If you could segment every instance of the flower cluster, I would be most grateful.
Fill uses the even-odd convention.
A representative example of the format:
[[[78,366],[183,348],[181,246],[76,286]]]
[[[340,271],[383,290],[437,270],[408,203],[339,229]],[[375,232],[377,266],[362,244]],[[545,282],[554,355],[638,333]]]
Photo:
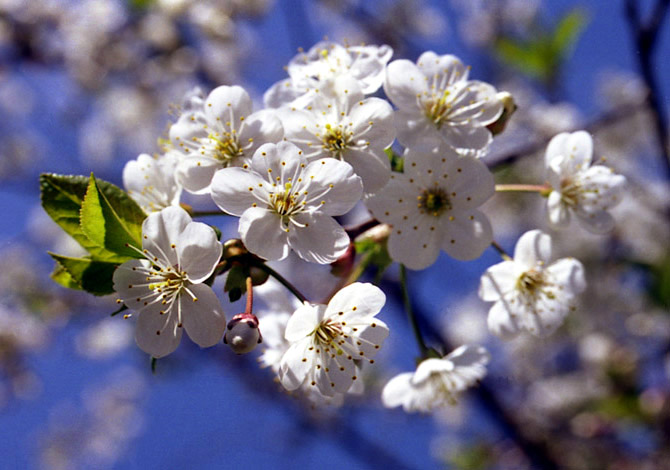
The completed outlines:
[[[181,114],[171,127],[163,156],[142,155],[127,164],[122,175],[128,195],[137,202],[137,211],[148,214],[141,225],[141,248],[130,243],[113,275],[113,287],[124,306],[137,312],[136,343],[156,359],[171,353],[178,346],[183,330],[200,347],[211,347],[223,340],[236,354],[247,353],[263,343],[262,366],[271,367],[286,390],[302,394],[314,402],[340,403],[346,394],[361,392],[366,364],[372,364],[390,329],[377,317],[385,303],[385,294],[373,284],[356,282],[372,259],[385,258],[400,264],[405,284],[405,267],[418,271],[435,264],[441,251],[458,260],[474,260],[493,244],[505,260],[487,269],[481,279],[480,298],[492,302],[488,324],[492,334],[507,337],[525,330],[536,336],[550,335],[577,305],[577,296],[586,288],[582,263],[570,257],[551,262],[551,236],[536,229],[521,236],[512,259],[494,240],[494,229],[482,207],[503,185],[496,184],[485,159],[495,134],[501,132],[515,107],[510,94],[469,77],[470,70],[455,56],[424,52],[415,63],[402,59],[390,62],[393,51],[387,46],[346,46],[324,41],[292,59],[287,68],[289,77],[273,85],[264,95],[265,109],[253,110],[251,96],[240,86],[218,86],[206,96],[196,89],[185,96]],[[600,164],[591,166],[592,142],[586,131],[558,134],[546,151],[547,185],[531,187],[546,197],[551,226],[566,225],[572,212],[590,231],[601,232],[614,228],[613,217],[606,211],[620,199],[625,179]],[[414,373],[403,373],[388,382],[381,397],[386,406],[425,411],[454,402],[456,396],[485,376],[489,355],[483,347],[462,346],[444,357],[424,344],[417,328],[422,356]],[[266,262],[286,260],[292,252],[303,262],[332,266],[341,281],[321,303],[311,302]],[[191,219],[199,214],[180,200],[188,194],[208,197],[225,214],[239,218],[236,233],[228,234]],[[268,276],[273,276],[300,300],[294,304],[274,302],[271,314],[253,313],[253,290],[260,291]],[[246,291],[247,308],[227,322],[213,286],[216,276],[227,274],[226,289],[234,301]],[[340,224],[356,205],[371,217],[360,231]],[[356,235],[375,244],[375,256],[357,256]]]

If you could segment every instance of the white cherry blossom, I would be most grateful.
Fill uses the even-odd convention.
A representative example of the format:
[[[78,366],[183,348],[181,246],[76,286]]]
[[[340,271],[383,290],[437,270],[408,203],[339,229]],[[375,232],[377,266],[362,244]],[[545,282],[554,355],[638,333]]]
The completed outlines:
[[[332,216],[345,214],[357,203],[362,194],[362,183],[349,164],[330,158],[318,160],[308,163],[299,148],[288,141],[277,144],[265,144],[256,151],[248,168],[227,168],[218,171],[212,180],[212,197],[217,206],[227,213],[240,217],[239,226],[240,237],[249,251],[268,260],[278,260],[286,258],[292,248],[303,260],[323,264],[331,263],[345,252],[349,244],[349,236]]]
[[[208,194],[212,177],[217,170],[232,166],[238,167],[248,163],[255,150],[267,142],[279,142],[283,137],[283,130],[279,120],[272,111],[263,110],[252,113],[252,102],[247,92],[240,86],[221,86],[214,89],[206,98],[199,109],[184,112],[170,130],[170,138],[176,150],[184,155],[177,168],[176,176],[178,181],[187,191],[197,194]],[[195,100],[190,108],[197,108]]]
[[[372,284],[354,283],[338,291],[326,305],[321,305],[306,303],[294,312],[286,325],[285,338],[291,345],[280,360],[279,375],[282,384],[288,390],[296,390],[304,384],[318,389],[321,394],[330,397],[339,394],[347,393],[361,376],[360,362],[365,361],[371,363],[389,332],[387,325],[375,317],[385,304],[385,296],[381,290]]]
[[[545,158],[549,182],[553,188],[548,197],[547,204],[549,221],[553,227],[564,227],[569,224],[571,211],[573,212],[581,226],[594,233],[606,233],[614,227],[614,219],[608,210],[619,203],[626,183],[625,177],[614,173],[612,169],[603,165],[592,165],[593,143],[590,134],[585,131],[578,131],[573,133],[562,133],[555,136],[548,145]]]
[[[483,301],[495,302],[489,311],[488,325],[491,332],[503,338],[509,338],[515,335],[521,330],[526,330],[536,336],[546,336],[554,332],[562,323],[567,314],[575,309],[576,296],[586,289],[582,263],[573,258],[564,258],[551,262],[551,237],[539,230],[531,230],[522,235],[516,245],[513,259],[504,261],[488,268],[482,277],[478,294]]]
[[[140,154],[136,160],[128,161],[123,170],[123,183],[128,193],[140,206],[147,213],[155,212],[170,206],[178,206],[182,190],[175,180],[175,170],[179,160],[178,155],[172,150],[163,155],[154,157],[147,154]]]
[[[385,68],[393,53],[392,49],[388,45],[376,46],[372,45],[362,46],[343,46],[336,43],[323,41],[316,44],[307,52],[301,52],[290,61],[287,70],[290,78],[277,82],[265,93],[264,98],[265,105],[270,108],[276,108],[287,105],[296,105],[296,100],[309,92],[322,87],[327,82],[335,78],[345,76],[354,79],[364,94],[372,94],[380,88],[384,79]]]
[[[430,412],[436,408],[455,404],[458,395],[484,377],[486,373],[486,366],[490,357],[487,351],[482,347],[465,345],[458,348],[443,358],[431,358],[423,360],[418,366],[415,372],[402,373],[392,378],[385,386],[382,392],[382,401],[385,407],[391,408],[401,406],[407,412]]]
[[[179,344],[183,327],[193,341],[202,347],[211,347],[221,340],[226,326],[225,318],[219,300],[211,288],[203,282],[211,275],[220,259],[222,248],[213,229],[205,224],[192,221],[187,212],[178,207],[169,207],[159,212],[150,213],[142,225],[144,259],[136,259],[125,262],[116,269],[113,276],[114,289],[119,296],[119,301],[138,313],[135,338],[139,347],[157,359],[174,351]]]
[[[431,153],[423,153],[408,149],[405,153],[404,173],[392,173],[391,180],[383,189],[367,200],[366,204],[376,219],[391,226],[387,249],[392,259],[416,270],[426,268],[436,261],[440,249],[459,260],[476,259],[492,242],[492,229],[488,218],[477,208],[494,194],[494,182],[492,174],[482,162],[473,158],[458,156],[452,148],[444,146]]]
[[[486,126],[496,121],[503,111],[503,105],[497,95],[496,89],[488,83],[468,79],[469,71],[458,58],[452,55],[439,56],[431,51],[421,54],[416,64],[404,59],[394,61],[387,66],[384,90],[389,99],[399,108],[396,114],[397,139],[406,147],[427,151],[445,142],[461,153],[480,156],[484,154],[493,138]]]
[[[308,161],[329,157],[345,161],[352,166],[356,174],[362,178],[365,192],[373,192],[384,186],[390,177],[390,164],[384,149],[391,145],[395,137],[395,130],[393,122],[393,111],[389,103],[379,98],[365,98],[355,80],[351,78],[342,78],[335,81],[333,90],[327,90],[314,95],[306,108],[284,107],[279,112],[286,138],[300,147]]]

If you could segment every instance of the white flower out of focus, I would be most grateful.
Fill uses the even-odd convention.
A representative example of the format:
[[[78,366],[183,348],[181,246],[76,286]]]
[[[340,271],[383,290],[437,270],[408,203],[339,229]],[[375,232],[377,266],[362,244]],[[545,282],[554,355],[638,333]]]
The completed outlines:
[[[175,180],[175,171],[179,158],[175,151],[171,151],[161,156],[153,157],[147,154],[140,154],[137,159],[127,162],[123,170],[123,183],[128,193],[146,213],[156,212],[170,206],[178,206],[182,190]]]
[[[553,227],[566,227],[570,221],[570,213],[574,212],[579,224],[591,232],[600,234],[610,231],[614,226],[614,219],[608,210],[620,202],[626,181],[624,176],[616,174],[608,167],[601,165],[592,165],[593,142],[590,134],[585,131],[579,131],[572,133],[562,133],[555,136],[548,145],[545,158],[549,182],[553,189],[548,198],[547,204],[549,221]]]
[[[564,258],[551,262],[551,237],[539,230],[532,230],[523,234],[516,245],[513,259],[504,261],[488,268],[482,277],[479,289],[479,295],[482,300],[494,303],[489,312],[488,321],[489,330],[494,334],[503,338],[509,338],[524,330],[541,337],[549,335],[559,327],[569,312],[575,309],[576,296],[585,290],[586,286],[582,264],[574,258]]]
[[[290,61],[287,70],[290,78],[275,83],[264,95],[264,104],[270,108],[278,108],[282,106],[300,106],[300,98],[338,77],[348,77],[354,79],[363,93],[367,95],[376,92],[381,86],[384,79],[385,67],[394,52],[389,45],[376,46],[372,45],[362,46],[344,46],[330,42],[319,42],[306,53],[301,52]]]
[[[421,54],[416,64],[404,59],[394,61],[387,66],[384,90],[389,99],[399,108],[396,114],[397,137],[399,142],[406,147],[424,151],[428,151],[444,142],[463,154],[480,156],[485,153],[492,139],[492,135],[486,126],[495,122],[503,112],[503,104],[497,95],[497,90],[488,83],[468,79],[469,71],[458,58],[452,55],[437,56],[432,50]]]
[[[330,158],[307,162],[301,150],[289,141],[276,144],[265,144],[256,151],[248,168],[228,168],[217,171],[212,182],[212,198],[219,208],[228,213],[240,217],[239,234],[248,251],[269,260],[280,260],[286,258],[292,248],[303,260],[323,264],[331,263],[344,254],[349,245],[349,236],[332,216],[346,214],[362,196],[362,183],[349,164]]]
[[[343,394],[356,388],[355,382],[360,381],[361,374],[360,365],[364,360],[371,363],[389,332],[385,323],[375,318],[385,303],[385,296],[379,288],[371,284],[363,283],[354,283],[338,291],[329,302],[327,306],[306,303],[294,312],[286,325],[285,338],[291,345],[282,357],[279,368],[279,377],[282,384],[289,391],[295,390],[303,385],[317,389],[324,396],[331,397],[337,394]]]
[[[390,175],[390,164],[384,149],[391,145],[395,137],[392,108],[387,101],[374,97],[365,99],[356,82],[351,78],[343,78],[335,81],[333,90],[325,90],[315,94],[306,108],[286,107],[278,110],[285,132],[285,137],[300,148],[308,160],[330,157],[345,161],[352,166],[356,174],[362,178],[365,192],[370,193],[376,191],[385,185]]]
[[[114,289],[123,303],[138,314],[135,336],[136,342],[141,349],[156,358],[163,357],[176,349],[181,339],[182,329],[186,329],[190,338],[201,347],[211,347],[221,340],[226,326],[225,317],[219,301],[211,287],[203,283],[213,272],[221,257],[222,248],[213,229],[204,223],[194,222],[182,208],[170,207],[149,215],[145,220],[142,227],[143,238],[142,253],[145,259],[136,259],[125,262],[116,269],[113,276]]]
[[[435,262],[440,250],[459,260],[470,260],[479,257],[492,241],[492,228],[487,217],[477,208],[494,194],[494,179],[487,167],[477,159],[458,156],[452,148],[444,146],[431,153],[422,153],[409,149],[405,152],[404,173],[392,173],[389,183],[365,203],[378,221],[389,224],[391,228],[388,243],[388,250],[392,259],[404,264],[409,268],[417,270],[426,268]]]
[[[423,360],[418,366],[415,372],[408,372],[397,375],[386,384],[382,392],[382,401],[385,407],[391,408],[401,406],[407,412],[429,412],[439,407],[455,404],[458,395],[484,377],[486,373],[486,366],[490,357],[487,351],[482,347],[463,345],[441,359],[431,358]]]
[[[183,113],[170,129],[170,139],[177,151],[184,155],[176,170],[177,181],[189,192],[197,194],[205,194],[209,192],[210,183],[215,172],[221,168],[242,166],[249,161],[253,154],[263,143],[278,142],[283,138],[283,131],[280,121],[271,111],[263,110],[252,113],[252,102],[247,92],[240,86],[221,86],[214,89],[203,102],[201,109]]]

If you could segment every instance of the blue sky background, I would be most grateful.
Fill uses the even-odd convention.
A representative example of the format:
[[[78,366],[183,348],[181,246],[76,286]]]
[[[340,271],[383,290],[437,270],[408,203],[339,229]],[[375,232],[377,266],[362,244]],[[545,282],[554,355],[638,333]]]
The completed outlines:
[[[114,382],[112,374],[121,364],[139,370],[145,380],[134,403],[139,403],[142,431],[128,443],[114,469],[204,468],[382,468],[440,468],[431,454],[431,438],[448,432],[430,417],[382,409],[376,390],[323,420],[314,420],[297,401],[278,392],[270,372],[257,369],[254,354],[241,358],[232,354],[223,344],[202,352],[186,339],[173,357],[159,362],[157,375],[151,375],[147,356],[133,346],[111,358],[93,361],[82,357],[75,352],[75,338],[91,317],[101,318],[115,309],[112,299],[102,310],[83,312],[53,334],[47,350],[29,356],[29,364],[44,383],[41,395],[33,401],[15,401],[1,411],[0,469],[37,468],[39,443],[48,427],[54,408],[82,407],[82,393],[93,386],[102,387]],[[43,155],[25,180],[4,182],[0,188],[0,242],[5,248],[27,235],[26,217],[39,202],[37,175],[42,171],[87,174],[79,159],[74,123],[64,121],[55,110],[69,105],[62,100],[73,98],[72,84],[63,71],[24,67],[10,71],[26,79],[40,103],[28,124],[48,137],[49,155]],[[605,70],[636,70],[629,32],[623,20],[621,1],[547,1],[542,3],[542,15],[550,22],[575,5],[582,5],[590,20],[564,70],[564,98],[578,106],[589,117],[597,114],[599,107],[595,94],[599,73]],[[257,35],[256,55],[250,58],[244,70],[245,79],[259,92],[285,76],[282,68],[294,54],[297,38],[306,49],[336,28],[309,21],[312,14],[308,1],[278,0],[267,18],[247,24]],[[499,259],[491,249],[477,262],[459,263],[442,256],[437,265],[410,278],[423,307],[438,314],[444,303],[476,289],[481,271]],[[385,361],[384,374],[412,368],[417,350],[401,311],[391,303],[382,316],[392,329],[379,362]],[[451,32],[447,37],[425,42],[425,49],[459,55],[464,62],[473,64],[472,77],[485,79],[475,67],[482,57],[457,38],[455,14],[444,2],[434,1],[433,6],[446,9]],[[464,431],[451,437],[457,442],[478,435],[497,436],[500,432],[476,405],[466,398],[470,423]],[[666,108],[670,84],[670,28],[664,26],[656,59]],[[121,161],[98,176],[120,184],[122,162],[137,155],[125,155]],[[308,22],[303,29],[289,34],[288,29],[303,20]],[[489,380],[495,381],[497,372],[493,369]]]

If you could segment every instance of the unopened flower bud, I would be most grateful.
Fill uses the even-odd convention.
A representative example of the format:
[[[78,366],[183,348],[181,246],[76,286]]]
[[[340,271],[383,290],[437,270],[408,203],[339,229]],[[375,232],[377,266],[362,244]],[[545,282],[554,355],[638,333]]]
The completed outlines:
[[[512,115],[513,115],[517,108],[512,95],[508,92],[503,91],[496,94],[496,98],[502,102],[503,106],[503,111],[499,118],[494,122],[488,125],[487,127],[494,136],[503,132]]]
[[[223,244],[223,250],[222,259],[226,259],[247,254],[248,252],[242,241],[239,239],[228,239]]]
[[[259,328],[259,321],[255,315],[246,313],[242,313],[234,316],[228,324],[223,340],[226,345],[227,343],[236,354],[245,354],[251,352],[256,346],[262,342],[262,337]]]

